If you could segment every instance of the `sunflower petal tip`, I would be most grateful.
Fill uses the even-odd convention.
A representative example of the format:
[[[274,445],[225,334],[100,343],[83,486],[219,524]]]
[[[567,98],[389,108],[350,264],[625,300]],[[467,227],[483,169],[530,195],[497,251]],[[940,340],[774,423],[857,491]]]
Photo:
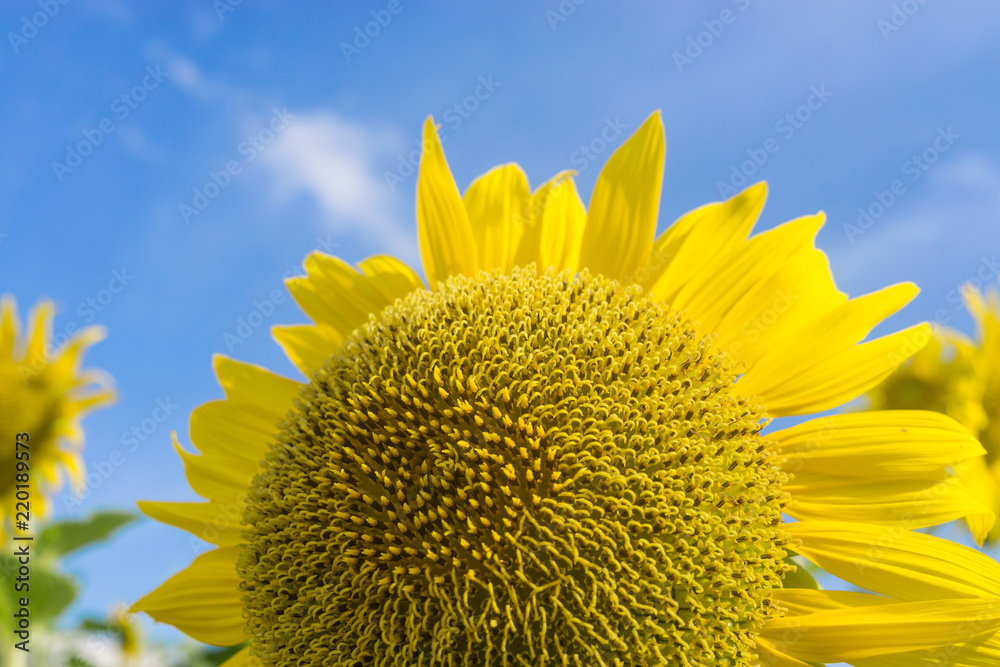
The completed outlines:
[[[967,522],[969,526],[971,534],[976,544],[982,549],[984,543],[991,533],[996,524],[996,514],[991,511],[986,511],[969,518]]]
[[[423,141],[426,142],[432,138],[436,143],[439,142],[438,135],[438,125],[435,121],[432,115],[428,115],[425,120],[422,130],[423,132]]]
[[[906,282],[899,283],[900,289],[904,289],[909,291],[913,297],[917,296],[920,292],[919,286],[915,283],[911,281],[904,281]]]

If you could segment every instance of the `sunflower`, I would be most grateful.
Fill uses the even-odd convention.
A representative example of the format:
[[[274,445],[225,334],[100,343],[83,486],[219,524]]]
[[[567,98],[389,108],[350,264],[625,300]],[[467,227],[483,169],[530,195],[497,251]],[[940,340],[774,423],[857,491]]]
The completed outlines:
[[[101,327],[88,327],[75,334],[57,353],[50,349],[51,325],[54,308],[50,302],[40,302],[29,316],[31,330],[22,339],[16,305],[12,297],[5,296],[0,303],[0,437],[8,452],[0,460],[0,521],[6,517],[14,518],[15,500],[22,500],[26,491],[28,508],[18,507],[31,515],[44,515],[49,497],[61,487],[65,474],[76,484],[83,483],[84,471],[81,456],[84,440],[80,421],[88,412],[115,400],[111,377],[101,371],[80,369],[86,349],[104,337]]]
[[[976,435],[987,453],[960,466],[955,470],[969,490],[994,512],[1000,511],[1000,295],[995,288],[986,294],[971,284],[962,288],[962,295],[967,308],[976,322],[977,338],[974,342],[960,332],[944,326],[936,326],[934,340],[868,393],[870,410],[909,409],[932,410],[951,416]],[[974,536],[989,530],[986,539],[991,543],[1000,538],[1000,523],[990,530],[981,525],[983,517],[969,517],[967,521]]]
[[[812,245],[823,215],[802,218],[748,238],[767,193],[763,184],[687,214],[655,239],[665,145],[659,114],[654,114],[605,164],[586,211],[567,171],[532,192],[518,165],[501,165],[474,181],[462,198],[449,171],[432,119],[427,119],[417,190],[417,226],[427,284],[398,260],[380,255],[353,266],[316,252],[288,288],[314,324],[276,328],[275,337],[308,380],[305,384],[220,356],[214,366],[227,398],[197,407],[190,422],[197,455],[178,447],[192,488],[209,502],[142,502],[146,514],[216,545],[133,607],[212,645],[249,644],[226,665],[770,666],[845,661],[868,667],[905,664],[946,654],[951,665],[984,664],[1000,651],[1000,566],[970,549],[912,530],[967,516],[993,517],[951,475],[951,465],[981,455],[983,449],[959,423],[938,413],[889,411],[823,417],[764,434],[771,418],[817,413],[841,405],[877,384],[930,335],[925,324],[863,343],[872,328],[916,295],[909,284],[850,300],[835,288],[825,256]],[[792,557],[803,558],[868,592],[820,591]]]

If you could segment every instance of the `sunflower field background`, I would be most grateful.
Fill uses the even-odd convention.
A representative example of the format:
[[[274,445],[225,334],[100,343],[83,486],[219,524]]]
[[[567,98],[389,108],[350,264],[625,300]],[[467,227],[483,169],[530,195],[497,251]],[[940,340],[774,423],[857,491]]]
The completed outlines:
[[[415,269],[409,286],[453,274],[422,257],[417,195],[426,138],[435,129],[459,192],[496,165],[518,162],[533,191],[568,169],[586,207],[605,164],[634,136],[661,122],[666,144],[655,234],[703,203],[729,200],[764,180],[768,198],[754,233],[823,210],[827,221],[816,238],[839,289],[853,298],[899,283],[916,283],[920,295],[876,326],[869,340],[928,321],[940,337],[883,384],[829,414],[877,409],[924,409],[946,413],[979,439],[988,453],[950,469],[995,512],[1000,506],[1000,403],[997,386],[1000,265],[1000,8],[995,3],[904,0],[807,5],[750,0],[614,4],[580,0],[444,5],[405,0],[295,4],[248,0],[129,3],[122,0],[19,0],[0,7],[0,107],[5,121],[0,132],[0,294],[5,295],[0,343],[0,463],[4,553],[0,558],[0,664],[92,667],[251,664],[229,641],[210,646],[130,608],[211,548],[243,518],[242,505],[225,506],[188,533],[140,514],[137,501],[197,501],[175,446],[191,453],[193,410],[223,397],[212,363],[221,354],[302,382],[310,365],[274,344],[271,328],[322,319],[294,299],[285,281],[304,274],[303,260],[317,251],[353,264],[384,253]],[[30,576],[36,594],[29,656],[16,652],[17,536],[34,535]],[[33,451],[30,526],[16,528],[17,434],[26,422],[40,446]],[[1000,560],[997,536],[979,517],[959,515],[932,533]],[[751,318],[736,329],[750,344],[767,335],[768,322]],[[796,295],[786,294],[773,303],[776,311],[793,307]],[[265,412],[232,422],[233,435]],[[212,626],[210,593],[205,592],[205,628]],[[788,429],[803,420],[791,415],[774,424]],[[514,255],[489,261],[506,269]]]

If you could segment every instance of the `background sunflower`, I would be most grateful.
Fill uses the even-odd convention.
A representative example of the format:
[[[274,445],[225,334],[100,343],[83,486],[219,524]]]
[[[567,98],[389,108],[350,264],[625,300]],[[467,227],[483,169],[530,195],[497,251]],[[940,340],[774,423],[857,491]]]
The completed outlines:
[[[975,341],[971,340],[959,331],[943,326],[935,329],[933,341],[910,360],[869,393],[869,409],[910,409],[933,410],[952,416],[973,432],[985,448],[985,455],[956,467],[966,487],[996,512],[1000,507],[1000,365],[1000,294],[992,284],[986,294],[971,283],[962,288],[964,300],[976,323]],[[1000,537],[1000,529],[996,525],[985,535],[991,544]],[[968,525],[973,532],[981,532],[983,527],[978,519],[972,519]]]

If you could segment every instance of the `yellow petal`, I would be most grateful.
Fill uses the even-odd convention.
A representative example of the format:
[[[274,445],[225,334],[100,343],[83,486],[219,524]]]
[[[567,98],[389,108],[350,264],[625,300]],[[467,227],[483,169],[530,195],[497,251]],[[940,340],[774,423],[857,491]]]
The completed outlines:
[[[85,470],[82,457],[78,451],[69,451],[61,450],[54,453],[62,464],[69,478],[75,493],[79,494],[83,494],[86,488]]]
[[[929,667],[933,665],[955,667],[971,666],[980,667],[993,667],[1000,663],[1000,634],[989,635],[971,638],[979,631],[978,624],[990,621],[969,618],[966,622],[967,628],[963,628],[963,636],[973,639],[961,643],[925,650],[893,654],[852,660],[854,667]],[[777,604],[785,609],[788,616],[800,616],[826,610],[861,607],[894,603],[894,599],[857,592],[779,589],[772,592]],[[783,639],[794,642],[799,632],[791,632]]]
[[[52,320],[54,313],[54,305],[47,301],[40,301],[29,314],[28,319],[31,324],[31,329],[29,333],[29,340],[24,359],[26,363],[33,364],[44,363],[48,361],[46,346],[51,338]]]
[[[338,349],[343,339],[337,331],[326,325],[293,325],[272,327],[272,336],[278,343],[295,366],[308,378],[312,376],[313,372],[322,366],[334,351]]]
[[[782,460],[782,468],[795,477],[785,488],[793,496],[788,515],[801,519],[824,519],[880,523],[894,523],[907,528],[921,528],[968,516],[993,519],[990,509],[954,477],[950,470],[955,465],[983,455],[984,450],[962,425],[945,415],[926,411],[877,411],[839,415],[817,419],[768,435],[775,452]]]
[[[732,253],[728,265],[723,261],[716,269],[719,277],[706,288],[710,293],[706,303],[714,304],[688,316],[705,327],[705,333],[716,333],[721,348],[748,367],[804,325],[845,302],[847,297],[835,288],[825,254],[813,247],[813,238],[823,222],[823,214],[795,220],[753,237],[737,252]]]
[[[989,510],[954,477],[943,481],[936,474],[923,479],[913,475],[907,479],[810,474],[799,476],[784,488],[792,497],[785,511],[791,517],[803,520],[828,520],[883,524],[909,529],[918,529],[942,524],[971,515],[989,514]]]
[[[20,330],[20,322],[14,298],[8,295],[4,295],[0,301],[0,359],[8,359],[12,358],[14,350]]]
[[[801,541],[795,548],[797,552],[828,572],[860,587],[874,592],[907,601],[1000,596],[1000,564],[975,550],[940,538],[895,527],[831,521],[802,521],[784,525],[785,529],[792,537]]]
[[[762,392],[772,392],[774,387],[788,381],[790,372],[796,374],[806,372],[819,361],[817,354],[819,350],[836,351],[853,346],[859,342],[877,325],[911,301],[918,293],[916,286],[911,284],[900,284],[849,301],[803,324],[788,338],[791,344],[785,345],[783,341],[775,339],[773,347],[749,364],[748,373],[753,375]],[[762,382],[763,377],[768,377],[769,383]]]
[[[930,339],[930,327],[926,324],[922,324],[858,345],[852,345],[833,352],[816,351],[818,362],[807,368],[799,368],[791,364],[783,366],[770,375],[746,373],[735,386],[737,393],[744,396],[761,396],[771,416],[799,415],[835,408],[855,398],[877,384]],[[803,339],[794,343],[804,345],[808,342]]]
[[[487,271],[498,269],[505,271],[512,267],[522,238],[532,223],[530,203],[531,198],[527,177],[517,164],[507,164],[493,169],[476,179],[467,190],[463,199],[477,250],[478,269]]]
[[[158,588],[135,603],[131,612],[146,612],[156,621],[171,624],[198,641],[218,646],[231,646],[245,641],[247,637],[240,590],[240,579],[236,572],[237,548],[221,548],[199,555],[190,566],[165,582]]]
[[[80,374],[83,355],[89,347],[103,340],[107,334],[106,328],[99,326],[92,326],[85,328],[72,337],[61,349],[57,358],[53,360],[51,367],[51,373],[70,383],[77,383],[76,377]],[[85,379],[97,379],[102,376],[91,376]],[[81,385],[87,382],[80,382]]]
[[[763,204],[767,189],[760,183],[728,201],[708,206],[688,214],[656,241],[648,263],[637,279],[652,297],[686,313],[704,335],[715,334],[719,348],[736,361],[743,375],[736,387],[739,395],[760,397],[771,415],[780,416],[821,411],[842,404],[874,385],[925,342],[927,332],[921,328],[861,345],[857,343],[876,325],[911,299],[916,292],[912,285],[901,285],[850,301],[835,287],[825,255],[814,247],[812,239],[823,220],[822,214],[792,222],[746,240]]]
[[[368,319],[369,315],[379,312],[391,302],[368,278],[340,259],[317,251],[309,255],[304,263],[308,276],[290,278],[286,282],[290,291],[300,306],[313,321],[331,327],[339,336],[338,343]]]
[[[447,163],[432,118],[428,117],[424,125],[423,136],[423,152],[420,163],[417,188],[417,218],[419,243],[427,282],[433,290],[441,280],[453,275],[474,276],[478,268],[476,247],[467,213]]]
[[[758,636],[756,640],[758,659],[759,664],[766,667],[811,667],[809,664],[788,655],[781,650],[784,646],[784,641],[773,642]]]
[[[767,435],[767,439],[775,444],[774,451],[783,460],[782,469],[793,474],[825,474],[869,476],[877,477],[918,474],[940,471],[984,454],[985,450],[963,426],[948,416],[936,412],[908,410],[884,411],[842,414],[812,420],[790,428]]]
[[[665,150],[665,143],[661,118],[658,112],[650,116],[631,138],[612,155],[599,176],[590,202],[580,255],[580,265],[595,273],[627,283],[636,283],[636,271],[646,263],[653,244],[659,208]]]
[[[415,290],[423,289],[423,283],[411,269],[397,259],[382,255],[371,257],[359,263],[360,273],[340,259],[315,251],[304,263],[308,276],[290,278],[287,283],[295,299],[307,314],[316,322],[316,326],[307,325],[277,326],[272,328],[272,335],[296,366],[306,377],[310,377],[340,346],[346,337],[386,307]]]
[[[799,616],[811,614],[821,611],[859,607],[867,607],[884,604],[890,604],[898,602],[892,598],[851,591],[825,590],[786,588],[772,590],[772,595],[775,602],[786,610],[786,616]]]
[[[151,518],[186,531],[206,541],[219,546],[237,546],[241,539],[241,522],[243,503],[232,502],[227,505],[213,502],[165,502],[139,501],[138,505],[141,511]]]
[[[255,657],[250,655],[250,648],[246,647],[235,654],[219,667],[261,667],[262,663]]]
[[[226,398],[201,405],[192,412],[191,421],[192,441],[202,455],[188,453],[181,448],[174,433],[175,446],[184,462],[187,476],[193,490],[203,497],[225,503],[237,502],[245,493],[253,476],[259,471],[261,461],[284,416],[292,407],[301,385],[295,381],[276,375],[263,368],[218,355],[214,358],[216,374],[226,394]]]
[[[878,656],[855,660],[852,664],[856,667],[996,667],[1000,662],[1000,634],[981,635],[968,641],[932,649]],[[975,629],[980,622],[976,619],[970,619],[966,623]]]
[[[572,177],[575,172],[567,171],[560,173],[541,187],[532,195],[532,210],[535,214],[539,236],[537,256],[529,258],[523,255],[521,263],[526,264],[530,261],[535,261],[542,268],[553,267],[557,272],[566,269],[577,270],[579,266],[579,256],[586,220],[586,213]]]
[[[970,639],[970,631],[976,636],[1000,630],[1000,597],[959,600],[939,600],[928,602],[907,602],[823,611],[808,615],[770,619],[760,634],[765,639],[773,642],[785,639],[788,653],[802,660],[822,662],[852,661],[857,659],[906,651],[939,648]],[[970,618],[981,621],[974,630],[970,630]]]
[[[424,283],[412,269],[398,259],[385,255],[377,255],[359,262],[358,266],[367,279],[371,287],[381,295],[386,305],[389,305],[413,291],[424,289]]]
[[[210,455],[198,455],[187,452],[180,446],[175,433],[172,433],[175,449],[182,459],[189,484],[196,493],[207,499],[226,504],[240,502],[247,492],[253,477],[260,470],[260,465],[242,456],[233,456],[222,453],[214,453]]]
[[[977,498],[988,508],[996,508],[1000,505],[997,498],[997,493],[1000,488],[1000,482],[987,464],[985,458],[978,458],[955,465],[955,471],[971,494]],[[973,536],[981,546],[986,537],[992,542],[1000,538],[1000,523],[993,511],[967,516],[966,521]]]
[[[747,251],[746,240],[762,210],[767,194],[766,183],[760,182],[726,201],[708,204],[688,213],[676,222],[656,241],[647,267],[656,274],[655,280],[649,282],[649,290],[652,298],[666,302],[673,310],[685,310],[692,320],[706,324],[703,312],[717,306],[720,274],[726,274],[733,262]],[[731,288],[733,275],[727,280],[723,292]]]
[[[215,372],[226,394],[226,399],[203,404],[194,410],[191,417],[191,437],[194,444],[202,453],[210,456],[220,454],[243,459],[256,465],[266,452],[269,442],[278,431],[278,424],[290,409],[301,387],[299,383],[270,372],[262,367],[237,361],[218,354],[214,359]]]

